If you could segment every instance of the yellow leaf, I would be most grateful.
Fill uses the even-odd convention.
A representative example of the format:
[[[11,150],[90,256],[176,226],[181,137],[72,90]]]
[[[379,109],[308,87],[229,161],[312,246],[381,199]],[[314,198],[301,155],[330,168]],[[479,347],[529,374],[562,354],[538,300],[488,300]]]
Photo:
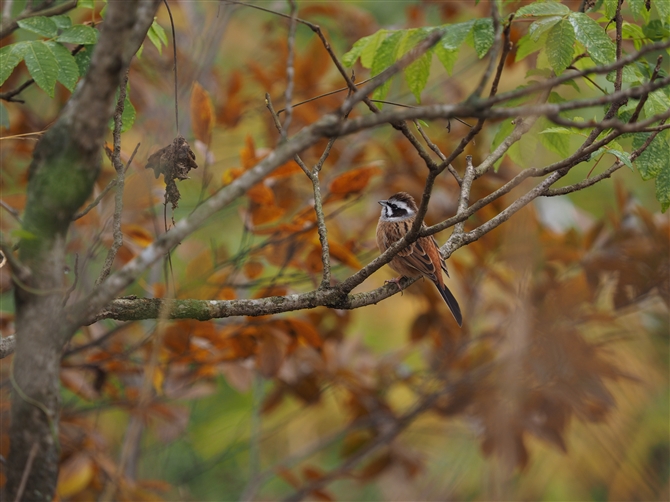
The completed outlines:
[[[77,453],[71,457],[61,465],[58,479],[57,490],[59,497],[64,498],[68,498],[80,492],[86,488],[92,480],[94,473],[94,467],[92,459],[86,453]]]
[[[205,144],[209,144],[211,137],[211,133],[214,125],[215,117],[214,110],[209,93],[196,81],[193,86],[190,102],[190,108],[193,131],[196,138]]]
[[[157,395],[162,395],[163,393],[164,374],[163,370],[159,367],[155,367],[153,372],[152,379],[153,385]]]
[[[342,263],[352,268],[357,269],[362,268],[362,265],[355,255],[347,247],[336,242],[331,240],[329,241],[330,255]]]

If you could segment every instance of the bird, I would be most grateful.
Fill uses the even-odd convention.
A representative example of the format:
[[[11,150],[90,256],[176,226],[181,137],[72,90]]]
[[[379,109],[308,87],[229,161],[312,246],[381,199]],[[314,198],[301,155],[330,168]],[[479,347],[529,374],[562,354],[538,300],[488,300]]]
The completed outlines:
[[[404,277],[412,278],[422,276],[426,277],[434,283],[450,310],[459,326],[462,326],[462,315],[458,302],[444,282],[442,270],[449,276],[446,264],[440,252],[436,241],[433,236],[425,236],[420,238],[396,254],[389,263],[389,266],[402,276],[387,282],[395,282],[400,289],[399,281]],[[404,237],[410,230],[416,217],[418,208],[412,196],[404,192],[398,192],[386,200],[377,201],[382,207],[376,231],[376,240],[381,254],[397,241]],[[423,222],[421,228],[426,228]]]

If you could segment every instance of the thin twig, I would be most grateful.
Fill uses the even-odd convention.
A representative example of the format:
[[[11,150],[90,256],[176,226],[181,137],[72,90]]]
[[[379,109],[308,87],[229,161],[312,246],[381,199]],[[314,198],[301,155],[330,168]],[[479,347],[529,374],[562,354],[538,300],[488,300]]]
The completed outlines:
[[[32,469],[32,464],[37,454],[39,446],[38,442],[34,442],[32,446],[27,460],[22,475],[15,499],[14,498],[15,502],[20,502],[28,480],[30,473]]]
[[[20,217],[20,213],[19,211],[8,204],[1,200],[0,201],[0,207],[4,208],[4,209],[12,215],[18,222],[18,223],[22,224],[22,221]]]
[[[423,138],[427,145],[443,162],[447,160],[447,157],[442,152],[436,144],[432,142],[421,126],[418,120],[412,120],[415,126]],[[450,162],[447,166],[447,168],[452,175],[460,186],[462,181],[458,173]]]
[[[98,205],[107,193],[116,185],[117,181],[116,179],[112,179],[105,187],[97,197],[83,210],[77,213],[73,217],[73,221],[81,218],[90,212],[94,208]]]
[[[179,135],[179,123],[178,100],[178,82],[177,59],[177,44],[176,35],[173,17],[167,0],[163,0],[169,15],[173,40],[173,62],[174,84],[174,95],[175,117],[175,122],[177,135]]]
[[[472,156],[468,155],[466,158],[466,168],[461,186],[461,187],[457,211],[457,215],[463,214],[467,209],[469,205],[469,201],[472,184],[475,178],[476,172],[472,162]],[[462,234],[464,230],[465,220],[463,220],[456,224],[454,228],[453,234]]]
[[[290,126],[292,121],[293,113],[292,102],[293,94],[295,69],[294,68],[296,27],[297,27],[296,19],[297,13],[297,8],[295,0],[288,0],[290,7],[290,19],[287,45],[288,51],[286,65],[286,80],[287,80],[285,92],[285,118],[282,130],[284,140],[289,133]]]
[[[31,17],[40,16],[48,17],[63,14],[73,9],[77,6],[77,0],[70,0],[70,1],[43,10],[37,11],[26,10],[20,14],[14,19],[3,24],[0,28],[0,39],[3,39],[18,28],[18,21],[24,19]]]
[[[117,175],[116,181],[115,208],[113,218],[113,243],[109,250],[101,271],[96,283],[98,285],[106,279],[110,272],[118,251],[123,244],[123,234],[121,230],[121,219],[123,208],[123,195],[125,180],[125,167],[121,161],[120,157],[121,149],[121,131],[123,123],[122,115],[123,115],[129,72],[127,71],[120,87],[119,97],[117,103],[114,115],[114,125],[113,138],[114,146],[112,156],[112,162]]]

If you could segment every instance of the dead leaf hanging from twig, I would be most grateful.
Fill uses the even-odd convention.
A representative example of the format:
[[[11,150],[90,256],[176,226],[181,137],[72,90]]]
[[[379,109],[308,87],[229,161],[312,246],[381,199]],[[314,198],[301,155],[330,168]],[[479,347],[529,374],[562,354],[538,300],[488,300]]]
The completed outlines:
[[[188,143],[182,136],[177,136],[171,144],[157,151],[150,156],[145,167],[153,169],[157,179],[162,173],[166,184],[165,203],[171,202],[173,210],[177,207],[180,194],[175,181],[176,179],[181,180],[188,179],[188,174],[190,170],[198,167],[195,161],[195,156]]]

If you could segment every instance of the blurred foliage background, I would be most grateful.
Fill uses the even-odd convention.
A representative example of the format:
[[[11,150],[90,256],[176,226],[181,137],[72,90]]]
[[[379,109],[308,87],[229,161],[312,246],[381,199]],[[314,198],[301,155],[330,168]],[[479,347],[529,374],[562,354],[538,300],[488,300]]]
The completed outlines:
[[[423,281],[380,304],[349,312],[321,308],[274,317],[171,322],[98,323],[81,330],[63,356],[62,455],[59,500],[94,500],[113,481],[127,500],[276,500],[338,467],[393,428],[434,390],[449,388],[365,459],[308,498],[326,500],[666,500],[670,497],[668,267],[669,222],[654,199],[654,187],[626,168],[609,180],[571,196],[538,200],[507,223],[451,256],[449,283],[466,315],[460,330],[430,283]],[[180,131],[191,142],[200,167],[178,186],[183,198],[167,222],[189,214],[202,200],[255,164],[279,139],[263,97],[268,92],[276,109],[282,108],[286,78],[287,22],[278,16],[241,7],[208,2],[171,2],[178,39]],[[304,291],[320,282],[320,248],[311,211],[311,184],[294,163],[288,163],[175,249],[168,284],[162,266],[155,267],[127,294],[204,299],[234,299]],[[335,280],[342,280],[378,254],[373,233],[380,210],[376,202],[402,189],[419,197],[427,171],[403,136],[387,126],[336,141],[322,173]],[[137,113],[133,127],[123,135],[123,159],[141,144],[126,177],[123,220],[124,242],[115,265],[124,264],[163,231],[163,183],[144,167],[148,156],[175,137],[171,45],[160,52],[147,42],[130,70],[130,99]],[[299,2],[298,16],[320,25],[339,56],[376,29],[429,26],[489,16],[488,2]],[[53,100],[35,86],[23,92],[24,103],[5,103],[12,127],[2,129],[2,201],[21,211],[25,203],[26,172],[36,137],[54,120],[70,93],[59,85]],[[89,292],[112,237],[113,196],[78,221],[69,237],[72,271],[78,254],[76,296]],[[308,28],[297,26],[294,104],[344,86],[319,40]],[[422,101],[454,103],[466,97],[485,69],[472,48],[462,49],[452,75],[433,70]],[[426,222],[435,223],[455,214],[458,185],[446,174],[436,184]],[[343,91],[294,107],[292,133],[343,102]],[[449,152],[468,131],[467,125],[434,121],[425,130],[443,152]],[[498,171],[475,183],[473,198],[484,196],[525,167],[507,156]],[[11,280],[5,267],[0,272],[2,335],[13,334]],[[513,52],[506,63],[501,92],[523,84],[534,59],[515,62]],[[466,152],[479,163],[502,123],[490,123]],[[473,216],[468,226],[488,220],[521,193],[515,191]],[[410,105],[416,102],[402,79],[395,79],[387,100]],[[99,22],[102,3],[93,9],[78,9],[69,14],[78,21]],[[560,157],[537,143],[524,155],[547,163]],[[7,417],[9,360],[2,360],[2,414]],[[593,160],[569,172],[565,185],[583,179],[594,165]],[[392,276],[385,268],[357,289],[370,290]],[[308,165],[316,163],[326,141],[302,155]],[[106,160],[97,193],[115,176]],[[0,227],[8,233],[19,226],[4,210]],[[21,66],[5,85],[15,88],[28,74]],[[261,6],[286,13],[285,2],[262,2]],[[7,427],[2,427],[0,454],[7,456]],[[168,13],[162,9],[157,22],[169,32]],[[520,22],[511,33],[516,42],[527,28]],[[356,80],[367,78],[367,70],[355,65]],[[561,95],[568,100],[579,92],[566,86]],[[593,93],[592,85],[579,81],[580,93]],[[32,36],[19,30],[12,40]]]

